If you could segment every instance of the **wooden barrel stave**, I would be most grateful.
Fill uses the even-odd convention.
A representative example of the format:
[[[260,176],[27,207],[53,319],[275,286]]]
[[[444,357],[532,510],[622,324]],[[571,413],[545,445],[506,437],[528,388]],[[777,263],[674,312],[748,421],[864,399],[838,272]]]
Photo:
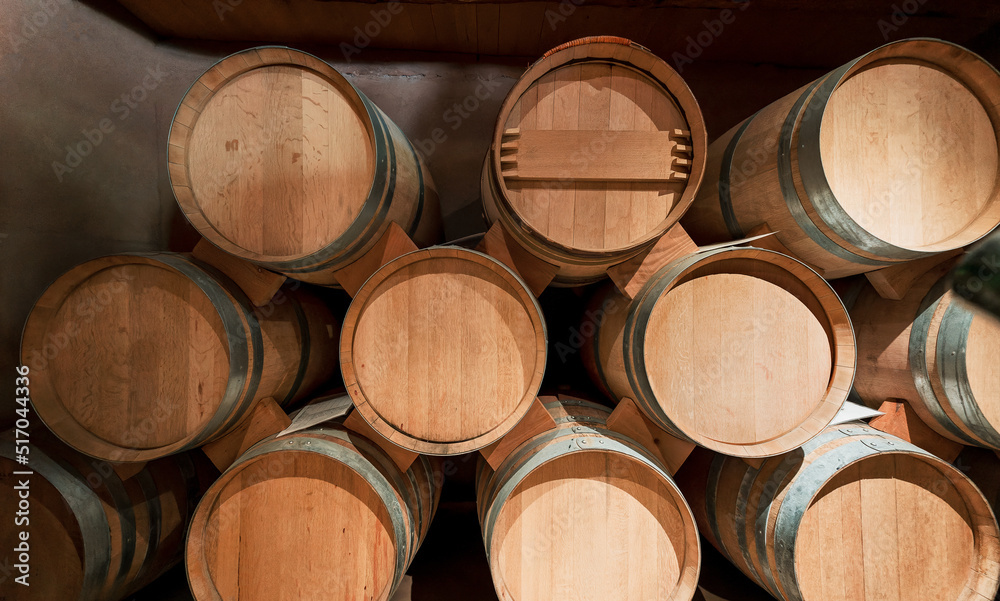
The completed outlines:
[[[329,376],[339,333],[329,309],[297,284],[284,287],[266,307],[254,308],[240,289],[216,269],[183,255],[168,253],[139,253],[98,258],[68,271],[44,292],[28,317],[22,338],[22,360],[36,374],[33,403],[40,419],[69,444],[88,454],[113,461],[142,461],[199,446],[226,433],[242,421],[257,401],[268,396],[285,405],[303,396]],[[127,419],[123,424],[99,418],[98,406]],[[62,348],[55,348],[49,341],[63,337]],[[86,357],[87,365],[80,365],[74,357]]]

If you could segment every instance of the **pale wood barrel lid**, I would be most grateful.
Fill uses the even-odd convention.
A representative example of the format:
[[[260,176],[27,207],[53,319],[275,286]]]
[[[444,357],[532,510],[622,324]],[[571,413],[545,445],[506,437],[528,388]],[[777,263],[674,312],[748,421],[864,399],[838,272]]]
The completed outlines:
[[[37,361],[35,351],[42,354],[44,369],[32,369],[37,381],[36,405],[40,417],[67,442],[95,453],[94,443],[125,449],[160,449],[183,443],[203,430],[223,401],[230,376],[230,352],[222,317],[210,298],[190,278],[156,261],[140,257],[123,255],[90,261],[61,276],[39,299],[26,325],[21,351],[26,361]]]
[[[635,599],[690,599],[677,592],[699,567],[697,535],[688,507],[674,485],[647,465],[620,454],[601,451],[569,453],[547,462],[527,475],[504,502],[492,532],[491,563],[498,591],[505,601],[548,601],[554,599],[572,599],[582,601],[625,601]]]
[[[249,259],[274,261],[300,259],[332,244],[358,218],[372,187],[375,165],[372,125],[364,102],[348,81],[328,64],[310,55],[283,47],[260,47],[229,56],[208,70],[190,89],[178,109],[170,133],[170,178],[178,201],[188,218],[207,238],[226,250]]]
[[[496,260],[476,252],[454,247],[439,247],[412,252],[387,264],[368,280],[354,300],[347,315],[341,342],[341,362],[346,386],[362,416],[381,434],[401,446],[429,454],[450,454],[474,450],[490,444],[511,429],[527,411],[538,390],[546,359],[545,324],[533,296],[518,277]]]
[[[964,476],[940,460],[902,453],[881,453],[862,459],[839,470],[808,503],[795,539],[795,575],[805,601],[889,599],[987,599],[978,592],[986,582],[995,589],[996,574],[997,530],[991,511],[979,491]]]
[[[957,46],[934,40],[918,39],[892,43],[866,56],[839,79],[831,79],[826,86],[836,85],[823,113],[819,144],[822,168],[836,202],[857,225],[876,237],[900,248],[932,251],[956,248],[972,242],[1000,223],[998,152],[1000,74],[983,59]],[[831,94],[821,87],[817,94]]]
[[[698,443],[718,451],[738,455],[764,456],[791,450],[821,431],[832,419],[846,397],[854,372],[854,339],[847,313],[828,285],[807,266],[789,257],[768,251],[735,248],[696,261],[677,277],[675,285],[657,299],[647,319],[642,349],[646,375],[658,405],[678,429]]]
[[[384,502],[366,479],[349,466],[316,452],[280,451],[260,455],[229,474],[207,496],[192,527],[188,550],[189,577],[196,574],[198,600],[215,598],[204,591],[217,591],[220,598],[244,601],[273,601],[277,599],[353,599],[363,593],[365,599],[386,600],[393,582],[396,559],[393,526]]]
[[[706,157],[707,137],[699,105],[680,75],[665,62],[637,44],[620,38],[597,37],[581,39],[552,50],[528,69],[509,94],[502,107],[494,136],[493,162],[501,192],[523,226],[557,246],[580,251],[600,253],[628,250],[652,239],[680,218],[692,200],[701,180]]]

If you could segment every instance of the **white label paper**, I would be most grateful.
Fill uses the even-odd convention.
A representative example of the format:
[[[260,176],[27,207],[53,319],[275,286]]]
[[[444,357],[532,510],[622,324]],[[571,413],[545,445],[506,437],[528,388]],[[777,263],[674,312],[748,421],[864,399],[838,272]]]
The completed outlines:
[[[867,420],[884,414],[884,413],[850,401],[846,401],[830,425],[834,426],[857,421]]]
[[[309,428],[327,421],[345,416],[354,404],[350,396],[345,395],[309,405],[296,412],[290,425],[278,434],[279,437]]]

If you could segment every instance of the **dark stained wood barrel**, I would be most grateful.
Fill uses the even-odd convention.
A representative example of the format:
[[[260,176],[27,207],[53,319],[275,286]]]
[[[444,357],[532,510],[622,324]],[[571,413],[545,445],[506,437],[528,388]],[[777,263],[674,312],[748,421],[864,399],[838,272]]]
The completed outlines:
[[[405,135],[379,108],[327,63],[307,53],[279,46],[266,46],[243,51],[222,59],[193,84],[177,108],[170,131],[168,156],[171,185],[181,210],[202,235],[225,251],[292,278],[324,285],[337,285],[332,273],[350,264],[370,249],[390,222],[398,223],[421,247],[439,241],[442,233],[438,197],[429,172]]]
[[[681,223],[699,245],[742,238],[756,227],[766,224],[790,252],[829,279],[865,272],[968,245],[1000,225],[1000,193],[998,165],[1000,118],[1000,73],[986,61],[968,50],[944,41],[920,38],[894,42],[869,52],[766,107],[713,142],[710,148],[705,183]]]
[[[186,530],[198,500],[219,473],[200,452],[183,453],[148,463],[136,474],[123,480],[108,463],[85,456],[55,440],[49,440],[36,428],[31,438],[28,467],[15,463],[13,431],[0,435],[0,510],[12,521],[0,530],[0,540],[8,555],[20,543],[19,532],[28,532],[29,587],[14,583],[16,555],[9,555],[12,572],[5,578],[3,597],[23,601],[116,601],[134,593],[181,560]],[[29,521],[20,528],[13,523],[19,505]],[[27,480],[29,496],[23,500],[17,487]],[[20,474],[29,469],[30,475]]]
[[[241,290],[224,275],[209,266],[184,255],[169,253],[113,255],[81,264],[57,279],[40,297],[26,321],[21,344],[22,363],[31,367],[33,404],[39,418],[66,443],[91,456],[117,462],[142,461],[197,447],[223,435],[241,422],[259,400],[270,397],[286,405],[302,397],[335,372],[339,325],[323,302],[297,283],[285,286],[265,307],[253,307]]]
[[[477,479],[478,509],[485,545],[497,594],[503,601],[546,601],[556,599],[599,601],[642,599],[690,601],[696,589],[700,564],[700,543],[692,512],[660,461],[637,442],[606,427],[610,409],[579,399],[566,398],[544,405],[557,423],[556,429],[534,437],[517,448],[495,472],[481,459]]]
[[[777,598],[789,601],[868,600],[884,599],[989,600],[996,594],[1000,566],[995,559],[1000,551],[997,523],[986,499],[966,476],[946,462],[909,443],[858,423],[831,427],[796,451],[765,460],[758,468],[740,459],[697,450],[677,475],[678,484],[691,502],[702,534],[747,575]]]
[[[555,48],[531,65],[510,91],[501,108],[491,146],[484,165],[481,192],[488,221],[500,223],[513,239],[530,253],[559,267],[555,285],[580,285],[604,279],[606,269],[651,247],[665,231],[677,222],[691,203],[704,173],[708,138],[699,105],[680,75],[664,61],[641,46],[623,38],[600,36],[579,39]]]
[[[239,458],[210,489],[197,509],[187,541],[186,562],[189,581],[196,601],[272,601],[276,599],[360,599],[387,601],[399,584],[425,536],[440,497],[442,474],[427,457],[420,456],[405,473],[377,445],[334,422],[280,437],[265,439]]]

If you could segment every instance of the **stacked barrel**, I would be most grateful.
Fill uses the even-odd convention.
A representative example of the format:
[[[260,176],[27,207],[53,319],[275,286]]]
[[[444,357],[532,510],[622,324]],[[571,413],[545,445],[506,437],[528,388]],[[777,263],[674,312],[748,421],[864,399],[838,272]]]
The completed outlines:
[[[931,270],[916,281],[901,300],[883,299],[870,286],[861,292],[851,310],[857,332],[859,351],[859,376],[854,386],[860,397],[874,406],[886,399],[903,399],[939,434],[959,443],[1000,449],[1000,370],[996,361],[1000,353],[1000,322],[990,316],[978,312],[949,289],[948,273],[957,261],[953,258]]]
[[[572,598],[584,600],[619,599],[642,599],[691,600],[697,584],[700,561],[700,543],[691,510],[660,460],[641,444],[608,428],[609,408],[575,398],[548,398],[545,407],[557,424],[556,428],[525,443],[495,470],[482,460],[477,481],[477,498],[485,545],[498,595],[501,599],[540,600],[560,598],[572,590]]]
[[[566,599],[690,601],[698,594],[702,536],[770,595],[787,600],[991,599],[999,584],[1000,532],[989,501],[963,473],[901,433],[835,420],[851,393],[873,407],[904,401],[946,443],[1000,449],[1000,324],[964,304],[947,277],[960,252],[999,224],[1000,73],[965,49],[934,40],[910,40],[881,47],[760,110],[710,145],[698,103],[676,70],[641,46],[622,38],[596,37],[566,43],[543,56],[513,85],[500,110],[481,174],[483,211],[491,228],[478,246],[442,245],[437,191],[422,158],[389,117],[330,64],[283,46],[254,48],[220,60],[190,87],[169,129],[168,172],[178,205],[214,252],[124,254],[92,260],[67,272],[41,295],[25,326],[21,355],[32,368],[35,412],[55,434],[81,453],[117,464],[99,489],[83,490],[79,456],[39,457],[37,471],[50,483],[54,531],[74,571],[67,587],[44,598],[120,598],[145,583],[178,554],[178,530],[188,526],[185,569],[197,601],[315,598],[388,600],[400,584],[430,527],[442,494],[438,457],[481,452],[475,486],[483,540],[497,595],[505,601]],[[594,393],[540,397],[551,335],[538,297],[546,286],[583,288],[580,355]],[[210,488],[190,461],[201,447],[223,473]],[[868,273],[843,300],[826,280]],[[171,497],[170,540],[152,515]],[[346,395],[315,398],[315,391],[336,385],[338,363]],[[331,309],[330,294],[352,297],[345,315]],[[287,430],[293,403],[314,400]]]
[[[182,453],[148,463],[132,475],[120,475],[111,464],[81,454],[40,432],[33,435],[30,451],[30,469],[16,461],[15,440],[25,435],[9,431],[0,435],[0,507],[7,516],[20,516],[18,525],[27,529],[5,527],[0,533],[0,542],[21,561],[11,561],[8,569],[15,571],[16,562],[24,566],[29,586],[21,587],[7,582],[7,591],[19,590],[17,600],[32,601],[67,599],[119,601],[146,585],[181,560],[187,526],[201,496],[218,473],[201,453]]]
[[[613,343],[598,339],[593,370],[608,391],[638,399],[640,407],[672,432],[701,444],[677,476],[705,538],[752,580],[776,598],[797,601],[816,599],[992,599],[997,590],[997,524],[991,504],[962,472],[949,465],[958,444],[998,448],[996,406],[1000,374],[995,358],[1000,346],[1000,324],[953,294],[949,274],[960,251],[1000,224],[997,187],[1000,74],[980,57],[948,43],[924,39],[889,43],[767,106],[711,144],[704,185],[682,223],[697,243],[708,244],[771,233],[761,244],[792,254],[827,279],[866,273],[867,277],[837,286],[844,291],[856,336],[857,376],[839,382],[874,409],[899,403],[926,425],[888,420],[879,423],[946,453],[944,459],[888,433],[856,423],[820,428],[780,454],[766,452],[764,460],[742,461],[715,436],[706,442],[686,432],[687,416],[655,371],[650,379],[649,338],[629,339],[630,333],[644,328],[649,310],[631,309],[621,325],[608,321],[618,335]],[[802,360],[808,328],[799,328],[784,369]],[[794,399],[815,394],[804,379]],[[649,284],[634,302],[641,308],[644,296],[662,284]],[[784,399],[775,404],[793,413],[797,403]],[[705,338],[711,339],[715,324],[703,319]],[[717,427],[734,413],[704,421]],[[784,416],[780,409],[767,413],[771,420]],[[743,406],[734,415],[753,416]]]
[[[186,567],[197,599],[275,599],[289,596],[388,599],[400,582],[428,528],[437,504],[442,475],[426,457],[400,467],[373,441],[337,422],[275,439],[287,417],[282,414],[320,388],[335,385],[343,315],[335,316],[330,294],[307,284],[341,287],[342,273],[375,247],[387,232],[398,230],[423,247],[440,240],[441,224],[436,188],[422,160],[393,121],[330,65],[311,55],[283,47],[261,47],[223,58],[192,84],[179,105],[170,129],[167,171],[180,209],[216,251],[130,253],[96,259],[73,268],[45,290],[28,317],[22,342],[23,362],[31,368],[33,406],[39,418],[71,447],[134,475],[122,485],[111,470],[106,487],[63,510],[54,503],[82,491],[79,483],[38,454],[38,471],[52,482],[53,514],[70,528],[66,551],[53,556],[53,562],[79,551],[80,573],[59,584],[82,593],[42,589],[42,598],[116,599],[145,584],[178,559],[184,532],[190,528]],[[527,328],[540,331],[540,341],[521,348],[524,321],[513,324],[502,374],[512,374],[528,351],[542,358],[524,364],[523,397],[541,379],[545,334],[532,299],[518,296],[514,278],[494,261],[472,275],[526,306]],[[205,491],[155,466],[179,460],[200,447],[224,473],[195,513],[195,493]],[[164,553],[154,554],[161,530],[140,493],[167,503],[175,481],[182,494],[162,526]],[[515,394],[510,381],[495,376],[493,388]],[[274,578],[270,569],[286,575],[298,569],[304,577]],[[490,394],[496,390],[470,388],[458,394]],[[311,547],[317,560],[302,560],[300,552]],[[137,487],[133,507],[124,491]],[[264,526],[254,533],[244,525],[254,522]],[[316,572],[319,565],[341,570]]]
[[[84,263],[63,275],[42,294],[26,322],[22,340],[23,362],[31,367],[36,415],[64,441],[84,453],[113,462],[144,461],[201,446],[234,429],[262,399],[270,397],[285,405],[301,398],[330,376],[335,359],[339,325],[326,305],[303,287],[288,285],[265,307],[255,307],[232,280],[212,266],[184,254],[151,253],[108,256]]]
[[[672,67],[640,46],[622,38],[596,37],[573,41],[552,50],[532,65],[513,87],[502,105],[482,174],[482,196],[488,221],[501,224],[505,231],[531,254],[557,267],[557,285],[581,285],[601,280],[608,268],[646,250],[683,215],[693,201],[705,170],[707,136],[701,111],[691,91]]]
[[[765,226],[788,250],[829,278],[866,272],[966,246],[992,231],[1000,221],[1000,191],[997,184],[1000,89],[996,69],[978,56],[952,44],[936,40],[916,39],[887,44],[845,65],[764,108],[716,140],[711,147],[705,183],[683,223],[697,242],[706,243],[739,238]]]
[[[605,315],[584,351],[588,370],[600,388],[613,399],[630,398],[662,429],[677,437],[731,455],[747,457],[769,456],[796,448],[818,434],[834,418],[848,395],[855,368],[855,344],[848,315],[837,295],[823,279],[801,262],[776,252],[751,248],[725,248],[693,254],[661,267],[633,300],[610,286],[594,297],[591,312],[603,309]]]
[[[706,148],[700,135],[701,118],[676,75],[644,50],[621,40],[602,38],[566,44],[537,61],[514,86],[502,107],[482,175],[486,216],[520,250],[547,264],[558,287],[614,280],[594,290],[581,326],[583,362],[597,387],[610,401],[634,404],[652,432],[701,447],[682,469],[683,486],[705,537],[773,596],[784,599],[989,598],[997,591],[996,519],[978,489],[947,463],[914,444],[860,424],[829,427],[851,391],[877,408],[886,399],[906,399],[936,432],[962,444],[995,445],[992,412],[1000,376],[990,350],[1000,350],[1000,325],[966,307],[948,290],[946,254],[977,241],[1000,223],[997,184],[999,74],[984,60],[954,45],[931,40],[908,40],[878,49],[763,109]],[[561,427],[523,442],[502,465],[484,466],[479,479],[480,516],[498,595],[504,599],[552,598],[563,582],[548,552],[525,560],[527,549],[556,547],[574,535],[544,538],[559,517],[546,512],[549,490],[587,486],[587,477],[557,469],[546,442],[559,440]],[[897,269],[870,279],[916,278],[902,300],[886,299],[871,287],[847,308],[826,280],[888,267]],[[587,584],[571,588],[580,598],[643,598],[600,588],[608,578],[593,562]],[[584,431],[619,420],[594,417],[579,407],[559,408],[566,427]],[[718,245],[701,250],[676,244],[678,220],[696,243]],[[649,113],[628,104],[647,85],[652,89]],[[559,547],[560,569],[575,565],[576,551]],[[518,499],[516,517],[504,518],[505,502]],[[553,475],[536,475],[544,461],[553,461]],[[770,234],[748,247],[740,238]],[[909,574],[931,563],[937,566],[918,577]],[[561,454],[588,446],[563,444]]]
[[[341,363],[346,385],[360,414],[386,439],[413,452],[450,456],[480,449],[499,440],[526,414],[538,391],[545,366],[547,339],[544,320],[535,298],[515,272],[490,256],[458,247],[437,247],[407,254],[379,268],[356,295],[346,317],[341,346]]]
[[[308,53],[272,45],[239,52],[218,62],[192,85],[175,112],[170,132],[168,158],[171,185],[180,208],[199,232],[219,248],[263,267],[303,281],[336,286],[335,272],[357,260],[376,243],[379,234],[390,223],[396,223],[422,246],[439,241],[441,229],[438,195],[425,165],[399,128],[376,106],[330,65]]]
[[[239,458],[208,491],[192,522],[186,549],[188,577],[196,599],[270,600],[292,598],[320,598],[388,600],[400,582],[428,530],[440,497],[440,473],[426,457],[419,458],[407,469],[401,469],[372,441],[333,422],[278,437],[268,437]]]
[[[732,457],[699,453],[685,465],[678,481],[692,503],[702,534],[741,570],[776,598],[806,601],[836,599],[991,599],[996,590],[1000,567],[995,559],[1000,549],[996,519],[985,497],[962,472],[926,451],[897,438],[861,425],[832,427],[796,451],[767,459],[758,468]]]

